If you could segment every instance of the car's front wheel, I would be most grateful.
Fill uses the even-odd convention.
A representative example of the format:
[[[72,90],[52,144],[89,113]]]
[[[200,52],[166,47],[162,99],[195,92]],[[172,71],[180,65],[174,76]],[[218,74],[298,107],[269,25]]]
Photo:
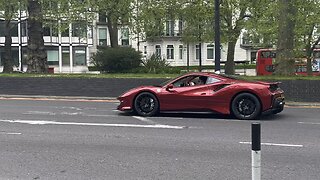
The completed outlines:
[[[248,93],[240,93],[242,94],[238,94],[233,100],[231,104],[231,111],[234,116],[239,119],[248,120],[256,119],[261,113],[261,104],[257,97],[255,95]]]
[[[159,103],[156,97],[151,93],[147,92],[143,92],[139,94],[138,94],[134,101],[134,110],[138,115],[143,116],[152,116],[159,112]]]

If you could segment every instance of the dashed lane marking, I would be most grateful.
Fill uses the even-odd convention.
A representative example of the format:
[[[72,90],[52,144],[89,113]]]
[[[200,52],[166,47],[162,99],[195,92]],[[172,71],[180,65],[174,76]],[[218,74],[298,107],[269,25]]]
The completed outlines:
[[[303,145],[288,144],[284,144],[270,143],[261,143],[261,145],[271,146],[275,146],[288,147],[303,147]],[[241,144],[253,144],[250,142],[238,142]]]
[[[320,123],[310,122],[299,122],[297,123],[302,124],[315,125],[320,125]]]
[[[10,132],[0,132],[0,134],[9,135],[22,135],[22,133]]]

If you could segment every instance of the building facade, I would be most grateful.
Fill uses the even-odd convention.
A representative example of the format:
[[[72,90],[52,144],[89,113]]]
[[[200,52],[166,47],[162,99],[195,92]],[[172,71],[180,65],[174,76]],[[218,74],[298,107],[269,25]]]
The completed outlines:
[[[92,65],[90,59],[96,53],[99,46],[110,46],[110,39],[105,17],[100,16],[88,26],[83,26],[84,23],[78,22],[66,25],[69,27],[60,32],[57,28],[60,22],[55,22],[44,26],[44,39],[49,67],[54,69],[54,73],[89,73],[88,67]],[[147,58],[155,54],[167,60],[171,66],[196,66],[200,64],[200,58],[202,65],[214,65],[214,44],[210,42],[204,43],[194,43],[186,44],[181,41],[181,25],[179,21],[168,22],[165,27],[163,35],[153,40],[143,40],[130,32],[129,27],[121,27],[118,31],[119,37],[118,42],[120,46],[130,46],[142,52],[143,56]],[[11,21],[12,47],[12,53],[14,61],[14,69],[18,71],[26,71],[25,59],[28,35],[27,22],[28,24],[26,13],[21,13],[18,19]],[[236,44],[235,55],[235,61],[244,61],[253,62],[255,58],[255,52],[245,44],[241,36]],[[3,30],[5,21],[0,18],[0,62],[3,56],[5,39]],[[225,62],[227,57],[227,44],[221,44],[221,63]],[[0,71],[2,71],[2,63],[1,61]]]

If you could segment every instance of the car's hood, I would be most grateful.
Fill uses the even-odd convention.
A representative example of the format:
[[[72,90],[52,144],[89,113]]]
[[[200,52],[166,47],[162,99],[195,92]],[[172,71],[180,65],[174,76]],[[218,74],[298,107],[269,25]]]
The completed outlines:
[[[141,86],[133,88],[125,92],[121,95],[119,97],[127,96],[133,94],[137,93],[143,90],[156,91],[156,89],[158,89],[162,87],[152,86],[148,85],[150,86]]]

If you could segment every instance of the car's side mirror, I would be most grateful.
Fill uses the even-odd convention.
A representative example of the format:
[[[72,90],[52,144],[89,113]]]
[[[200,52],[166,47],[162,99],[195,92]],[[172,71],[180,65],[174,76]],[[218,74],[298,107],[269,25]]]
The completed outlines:
[[[166,90],[170,92],[174,92],[172,89],[174,88],[173,84],[169,84],[166,88]]]

